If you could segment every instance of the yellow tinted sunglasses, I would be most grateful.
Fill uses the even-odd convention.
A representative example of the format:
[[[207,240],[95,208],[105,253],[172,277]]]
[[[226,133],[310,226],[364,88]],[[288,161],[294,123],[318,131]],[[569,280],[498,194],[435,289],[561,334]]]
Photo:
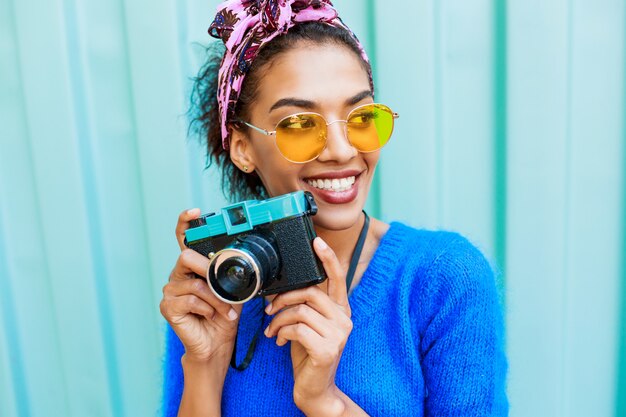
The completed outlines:
[[[400,116],[385,105],[377,103],[372,103],[359,106],[350,111],[346,119],[329,122],[320,114],[311,112],[303,112],[290,115],[280,120],[273,131],[263,129],[242,120],[238,121],[259,132],[269,136],[275,136],[276,145],[283,156],[288,160],[295,163],[305,163],[316,159],[326,147],[327,139],[327,127],[332,124],[340,122],[345,123],[345,134],[351,145],[360,152],[373,152],[383,147],[390,139],[394,126],[394,120]]]

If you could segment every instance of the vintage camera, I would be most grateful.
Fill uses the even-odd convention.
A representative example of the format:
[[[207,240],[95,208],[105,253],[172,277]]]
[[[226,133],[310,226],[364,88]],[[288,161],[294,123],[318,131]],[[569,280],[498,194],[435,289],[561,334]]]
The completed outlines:
[[[190,227],[186,232],[185,245],[211,259],[206,278],[210,287],[219,299],[232,304],[242,303],[256,296],[280,293],[320,283],[326,279],[322,263],[317,257],[311,244],[316,235],[311,218],[317,211],[317,206],[310,192],[298,191],[261,201],[248,200],[222,208],[219,212],[204,215],[190,222]]]

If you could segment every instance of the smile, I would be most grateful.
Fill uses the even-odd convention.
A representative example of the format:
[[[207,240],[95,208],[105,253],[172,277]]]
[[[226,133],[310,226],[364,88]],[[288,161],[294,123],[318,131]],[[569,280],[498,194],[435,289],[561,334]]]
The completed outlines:
[[[306,180],[307,183],[313,187],[323,190],[327,190],[337,192],[341,192],[346,191],[352,187],[356,180],[356,176],[351,176],[343,178],[323,179],[318,179]]]

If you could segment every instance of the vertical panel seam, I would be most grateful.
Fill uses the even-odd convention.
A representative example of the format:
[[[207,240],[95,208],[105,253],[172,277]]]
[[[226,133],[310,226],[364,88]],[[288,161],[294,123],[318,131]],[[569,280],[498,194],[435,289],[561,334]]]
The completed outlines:
[[[367,0],[366,8],[367,43],[369,48],[368,53],[373,77],[373,81],[375,88],[379,88],[377,72],[377,38],[375,4],[374,0]],[[377,169],[376,175],[374,175],[371,186],[369,199],[372,210],[372,216],[378,218],[382,215],[381,211],[382,209],[381,192],[380,192],[382,181],[381,177],[382,171],[381,169]]]
[[[178,38],[178,51],[179,61],[182,68],[180,76],[181,88],[184,94],[183,102],[183,106],[189,106],[190,101],[193,88],[187,89],[189,78],[186,76],[191,73],[191,67],[187,40],[188,36],[187,26],[185,20],[187,13],[187,2],[183,1],[177,1],[175,5],[176,11],[176,19]],[[189,135],[191,132],[187,130],[186,152],[188,180],[191,188],[191,193],[192,203],[194,207],[199,207],[202,205],[199,190],[201,190],[201,176],[197,175],[195,160],[193,155],[195,151],[189,144]],[[191,113],[185,111],[184,115],[185,119],[185,125],[189,126]],[[210,158],[207,156],[205,168],[209,167]]]
[[[434,107],[435,121],[434,125],[435,147],[436,198],[436,211],[437,227],[441,228],[445,219],[443,198],[444,192],[443,142],[442,123],[443,100],[442,93],[443,88],[442,73],[442,63],[441,26],[441,0],[433,0],[433,10],[434,30],[433,43],[434,65],[435,69],[434,74],[435,83],[434,90]]]
[[[119,5],[121,14],[122,26],[122,34],[125,46],[124,50],[127,67],[129,86],[128,97],[130,104],[130,117],[132,121],[134,136],[135,140],[133,141],[137,172],[137,180],[141,191],[138,198],[141,213],[147,213],[143,184],[144,184],[141,165],[139,138],[139,131],[137,119],[136,102],[132,86],[132,67],[130,57],[130,40],[128,32],[128,25],[127,12],[124,4],[124,0],[120,0]],[[147,244],[145,249],[147,276],[153,278],[150,244]],[[142,230],[145,242],[150,242],[148,234],[148,216],[140,216],[141,220]],[[158,328],[155,315],[153,318],[153,328]],[[157,300],[153,298],[152,305],[158,305]],[[158,346],[158,335],[155,340]],[[150,287],[153,288],[152,281],[150,281]],[[154,297],[152,290],[151,292],[152,297]]]
[[[15,403],[18,415],[22,417],[27,417],[31,415],[29,396],[26,383],[22,353],[23,352],[21,339],[15,321],[16,321],[15,306],[13,302],[13,292],[8,264],[7,253],[8,245],[5,245],[5,231],[3,226],[4,222],[3,215],[4,211],[0,205],[0,312],[2,319],[0,323],[5,328],[7,343],[7,351],[9,359],[9,368],[10,378],[16,402]]]
[[[3,206],[0,203],[0,301],[0,313],[3,317],[2,324],[7,332],[8,350],[11,382],[16,400],[16,410],[19,416],[26,417],[30,415],[29,398],[29,394],[27,389],[22,354],[22,342],[15,321],[15,307],[13,303],[13,292],[8,264],[7,253],[7,248],[4,242],[6,234],[5,234],[3,214],[4,214]],[[12,1],[8,2],[12,18],[12,23],[11,28],[16,44],[19,44],[15,22],[17,22],[15,9]],[[24,98],[23,81],[21,75],[20,60],[17,58],[18,73],[20,88],[22,99],[21,103],[24,104]],[[16,52],[19,54],[19,47]],[[27,137],[30,137],[28,130]]]
[[[572,0],[567,0],[566,5],[567,9],[566,44],[566,99],[565,136],[564,192],[563,213],[563,273],[561,278],[562,286],[562,329],[563,341],[561,359],[561,396],[560,401],[561,415],[570,415],[571,402],[569,394],[571,390],[568,362],[570,362],[571,352],[569,340],[571,335],[570,326],[569,303],[571,299],[572,286],[567,284],[570,269],[571,247],[569,243],[571,236],[571,218],[570,214],[571,194],[571,168],[573,152],[572,143],[573,81],[573,4]]]
[[[110,310],[110,290],[107,277],[108,271],[104,254],[104,247],[96,177],[93,161],[93,135],[91,131],[91,121],[86,110],[88,102],[84,73],[85,69],[81,59],[83,54],[78,35],[78,19],[77,6],[74,0],[63,0],[63,13],[66,24],[65,35],[66,39],[72,110],[74,126],[76,130],[76,141],[79,153],[79,162],[85,202],[87,230],[89,235],[89,249],[92,261],[92,271],[95,282],[96,294],[105,359],[107,382],[113,414],[117,416],[124,416],[119,375],[117,368],[116,335],[113,328]]]
[[[626,256],[622,255],[621,270],[621,284],[620,317],[618,317],[617,341],[618,345],[617,360],[616,385],[615,416],[621,416],[626,415]],[[622,82],[622,156],[622,187],[621,246],[621,253],[626,255],[626,80],[626,53],[623,52],[626,45],[626,7],[623,6],[622,16],[623,36],[622,53],[623,65],[622,69],[623,73]]]
[[[507,73],[508,69],[507,55],[508,51],[507,44],[508,40],[507,25],[507,9],[505,0],[494,0],[494,84],[494,98],[493,102],[494,108],[494,160],[493,164],[494,210],[495,216],[494,223],[494,237],[496,261],[500,269],[502,278],[501,285],[506,286],[507,257],[506,259],[507,228],[506,224],[507,218],[507,169],[508,113],[508,89],[507,85],[508,79]],[[503,299],[503,304],[507,301]]]
[[[20,102],[25,119],[24,127],[26,134],[26,145],[28,158],[30,167],[34,167],[33,156],[33,141],[28,122],[28,113],[25,105],[26,101],[24,82],[22,75],[22,64],[20,43],[16,25],[17,20],[17,12],[13,1],[9,0],[8,3],[11,10],[12,21],[13,23],[12,28],[16,45],[16,50],[17,56],[16,63],[19,80],[19,87],[21,99]],[[45,280],[53,309],[53,313],[56,318],[56,301],[53,293],[50,289],[49,256],[45,245],[42,245],[42,252],[39,254],[45,266]],[[23,398],[18,397],[18,411],[22,417],[31,415],[30,404],[25,386]],[[60,360],[62,364],[60,366],[64,395],[62,400],[64,404],[64,409],[68,410],[69,405],[67,376],[63,364],[63,358],[61,354]],[[41,205],[39,197],[37,178],[33,175],[33,192],[36,207],[40,209]],[[58,352],[61,352],[58,331],[55,331],[55,344]],[[43,232],[43,226],[41,216],[37,216],[36,220],[38,229]],[[59,322],[58,318],[55,322],[55,328]],[[26,382],[22,373],[22,383]],[[3,240],[3,228],[0,234]],[[20,342],[16,333],[16,342]],[[1,253],[6,253],[3,248]],[[24,404],[20,404],[23,400]]]

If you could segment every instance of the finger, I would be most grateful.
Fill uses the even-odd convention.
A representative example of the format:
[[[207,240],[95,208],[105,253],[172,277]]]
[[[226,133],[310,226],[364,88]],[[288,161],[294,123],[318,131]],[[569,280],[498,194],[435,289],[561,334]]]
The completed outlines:
[[[317,348],[324,345],[324,338],[307,325],[300,323],[298,323],[282,327],[278,332],[276,341],[277,345],[282,346],[288,341],[294,341],[299,343],[309,352],[313,352]]]
[[[209,264],[208,258],[191,249],[184,249],[179,256],[176,264],[170,276],[170,281],[176,281],[187,280],[191,278],[195,278],[195,274],[201,277],[206,278],[207,271]]]
[[[190,313],[191,313],[203,316],[209,319],[213,318],[215,314],[214,308],[200,298],[191,294],[181,296],[165,298],[161,304],[161,311],[164,317],[172,324],[177,324],[178,320]]]
[[[178,222],[175,230],[177,241],[182,252],[186,247],[184,243],[185,237],[185,232],[189,227],[189,221],[198,218],[200,215],[200,208],[191,208],[193,209],[186,210],[181,213],[178,218]]]
[[[348,301],[346,283],[346,273],[341,266],[333,250],[318,236],[313,242],[315,251],[322,262],[326,273],[328,277],[328,295],[333,301],[342,306],[348,306]]]
[[[268,305],[265,310],[268,315],[272,315],[286,307],[302,304],[308,305],[317,311],[325,317],[331,319],[337,315],[338,311],[337,305],[330,299],[326,293],[316,286],[311,286],[306,288],[286,292],[278,295]]]
[[[329,324],[328,320],[319,313],[304,303],[282,311],[275,316],[265,330],[264,333],[267,337],[273,337],[282,327],[294,324],[301,323],[305,324],[310,327],[316,332],[322,336],[327,337],[332,333],[332,329]]]
[[[187,279],[189,280],[177,281],[173,281],[167,284],[163,289],[164,296],[169,297],[179,297],[187,295],[193,295],[199,298],[209,305],[228,321],[234,321],[239,315],[233,306],[218,299],[204,280],[200,279]]]

